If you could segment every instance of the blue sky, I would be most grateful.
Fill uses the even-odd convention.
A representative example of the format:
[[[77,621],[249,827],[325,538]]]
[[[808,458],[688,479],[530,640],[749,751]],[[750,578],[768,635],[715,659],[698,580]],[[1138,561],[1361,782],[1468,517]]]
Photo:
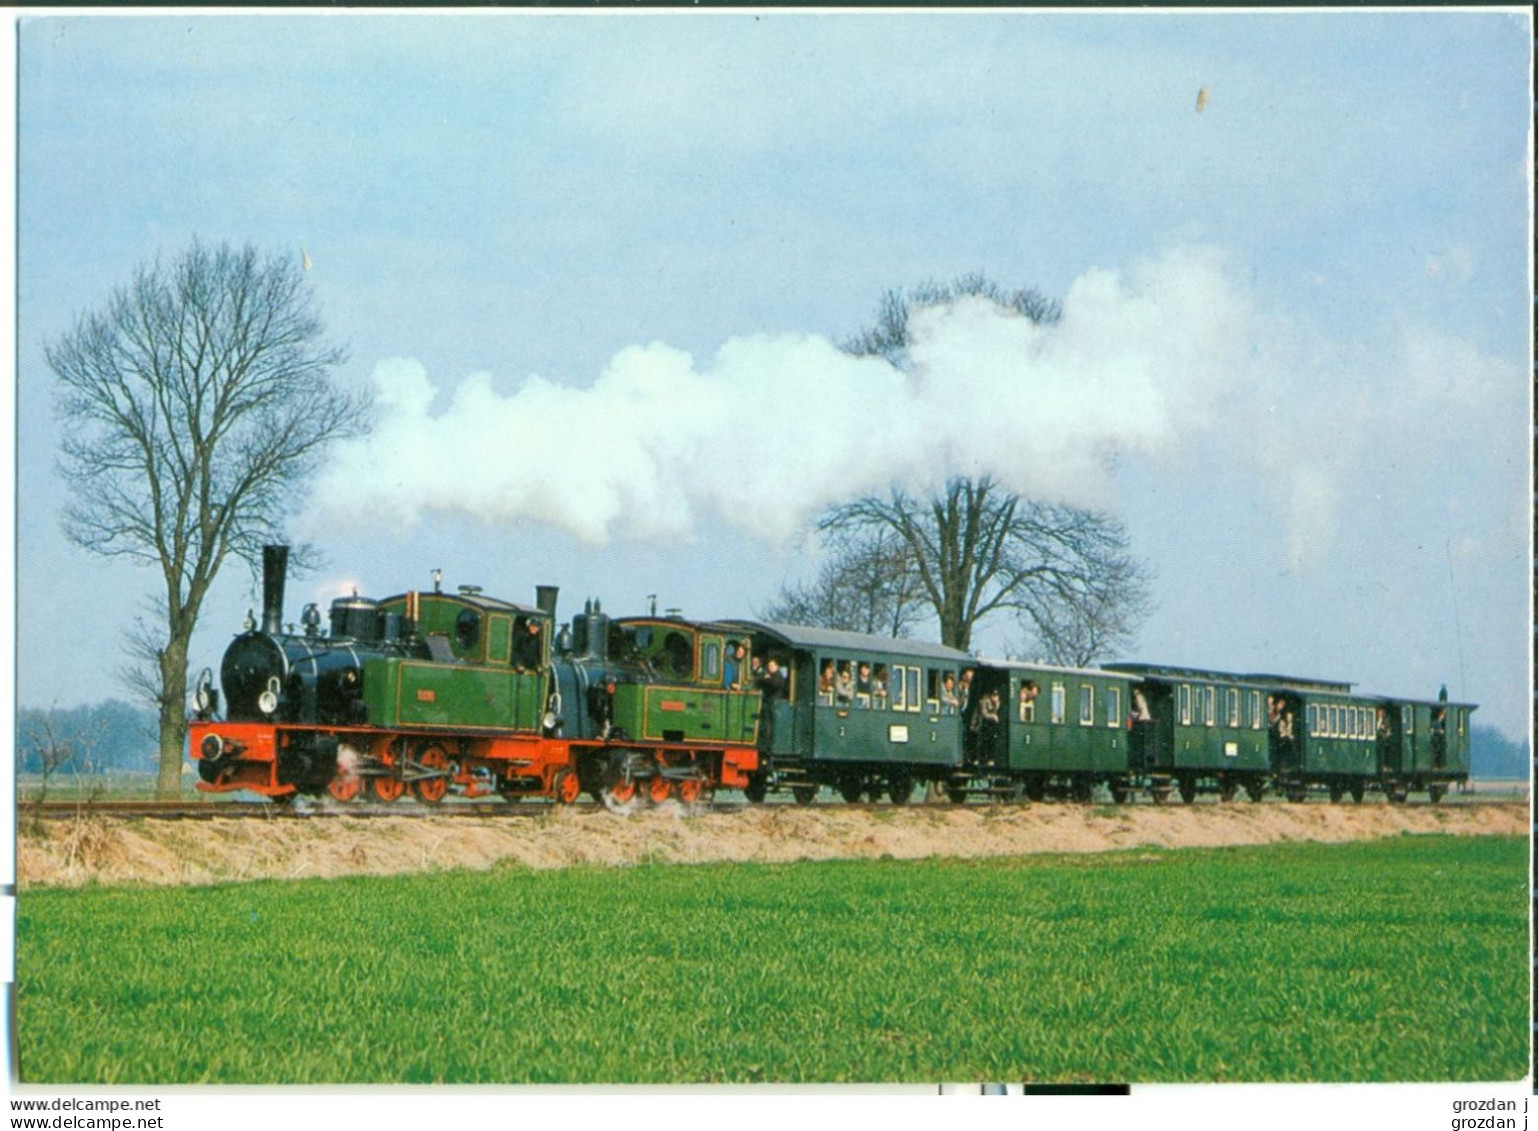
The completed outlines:
[[[1171,14],[941,13],[86,15],[22,19],[19,86],[18,685],[23,706],[113,696],[118,633],[154,584],[149,573],[88,557],[62,540],[44,343],[155,253],[173,255],[196,235],[311,256],[311,280],[331,335],[351,349],[339,380],[416,388],[427,399],[393,419],[401,444],[339,453],[331,480],[293,524],[327,553],[330,568],[289,588],[290,613],[352,581],[379,595],[426,583],[429,569],[519,600],[545,580],[562,585],[564,608],[597,594],[613,612],[641,611],[648,593],[700,615],[745,615],[815,567],[815,553],[782,531],[863,475],[925,478],[997,463],[1020,489],[1073,494],[1119,513],[1159,580],[1135,658],[1345,678],[1377,691],[1433,696],[1439,684],[1483,705],[1478,720],[1520,735],[1528,713],[1529,20],[1515,11]],[[923,428],[924,458],[886,438],[945,412],[895,392],[874,413],[834,396],[845,376],[825,347],[868,324],[882,290],[976,270],[1065,299],[1074,333],[1036,341],[978,315],[935,329],[933,389],[954,389],[957,424]],[[193,663],[212,666],[252,600],[249,576],[229,570],[205,616]],[[683,454],[636,447],[616,414],[627,395],[666,415]],[[607,489],[670,520],[577,524],[581,502]],[[513,440],[537,402],[565,429],[550,450]],[[707,400],[762,424],[756,439],[714,427]],[[947,366],[997,376],[999,398],[941,380]],[[978,637],[994,655],[1019,646],[1020,631],[999,620]]]

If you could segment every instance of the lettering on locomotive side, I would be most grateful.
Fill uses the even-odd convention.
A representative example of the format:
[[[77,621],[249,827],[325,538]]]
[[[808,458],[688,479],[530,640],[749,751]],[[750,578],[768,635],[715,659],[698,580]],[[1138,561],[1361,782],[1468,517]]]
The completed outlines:
[[[416,697],[419,702],[432,703],[436,702],[436,694],[435,690],[429,689],[419,689],[416,693]]]

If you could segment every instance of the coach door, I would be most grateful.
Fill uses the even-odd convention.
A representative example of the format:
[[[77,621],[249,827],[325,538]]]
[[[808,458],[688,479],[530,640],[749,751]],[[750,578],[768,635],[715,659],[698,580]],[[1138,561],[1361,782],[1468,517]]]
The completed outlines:
[[[1292,772],[1301,770],[1303,742],[1309,741],[1313,729],[1307,725],[1313,714],[1312,709],[1306,716],[1303,704],[1297,696],[1275,693],[1268,696],[1267,715],[1268,737],[1271,764],[1278,772]]]
[[[1403,750],[1406,737],[1413,729],[1413,713],[1408,706],[1388,704],[1377,711],[1377,734],[1376,743],[1380,772],[1395,774],[1399,772],[1403,764]]]

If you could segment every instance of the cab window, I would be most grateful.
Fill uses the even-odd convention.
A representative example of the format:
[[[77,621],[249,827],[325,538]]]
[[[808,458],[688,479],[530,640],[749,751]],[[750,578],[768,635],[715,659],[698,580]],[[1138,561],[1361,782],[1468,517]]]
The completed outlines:
[[[480,639],[480,616],[475,610],[467,608],[461,611],[456,620],[455,627],[455,642],[460,651],[474,651]]]

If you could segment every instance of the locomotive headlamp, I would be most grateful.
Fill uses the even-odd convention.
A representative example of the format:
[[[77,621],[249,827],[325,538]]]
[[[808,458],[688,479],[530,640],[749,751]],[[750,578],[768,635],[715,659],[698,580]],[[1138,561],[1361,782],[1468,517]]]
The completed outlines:
[[[203,760],[211,762],[217,761],[225,751],[223,741],[218,735],[210,734],[205,736],[200,745],[200,754]]]
[[[267,689],[260,694],[257,701],[259,709],[265,714],[271,715],[278,709],[280,684],[278,678],[274,677],[269,680]]]

